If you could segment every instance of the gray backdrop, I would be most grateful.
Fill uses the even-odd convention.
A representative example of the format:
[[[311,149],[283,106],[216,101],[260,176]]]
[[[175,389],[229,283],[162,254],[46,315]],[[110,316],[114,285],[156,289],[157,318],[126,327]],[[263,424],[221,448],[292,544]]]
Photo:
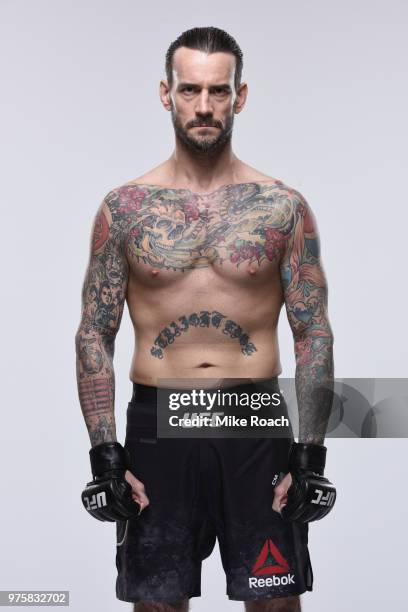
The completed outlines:
[[[0,589],[71,589],[71,610],[129,610],[132,605],[115,600],[114,526],[93,521],[81,508],[79,493],[90,475],[88,456],[89,440],[77,399],[74,362],[74,335],[80,318],[80,291],[87,261],[92,219],[103,197],[112,188],[138,176],[170,155],[173,141],[169,115],[161,107],[157,93],[167,46],[182,30],[198,25],[215,25],[226,29],[239,40],[245,54],[244,77],[249,83],[248,107],[236,120],[235,151],[243,160],[301,190],[316,215],[321,235],[323,259],[330,286],[330,316],[335,335],[336,376],[341,377],[406,377],[406,281],[403,266],[406,256],[406,202],[407,82],[407,3],[402,1],[235,1],[177,2],[14,0],[1,0],[2,126],[2,349],[2,367]],[[329,440],[327,473],[338,486],[339,497],[334,513],[310,529],[310,549],[315,578],[314,591],[302,597],[305,612],[342,612],[348,608],[378,612],[385,608],[401,610],[408,600],[405,582],[407,536],[406,523],[406,440],[336,440]],[[243,604],[228,601],[218,547],[204,564],[201,599],[192,599],[192,610],[239,610]],[[128,377],[134,337],[126,314],[118,337],[116,357],[118,438],[124,441],[125,409],[132,389]],[[293,342],[284,313],[279,327],[284,376],[294,374]]]

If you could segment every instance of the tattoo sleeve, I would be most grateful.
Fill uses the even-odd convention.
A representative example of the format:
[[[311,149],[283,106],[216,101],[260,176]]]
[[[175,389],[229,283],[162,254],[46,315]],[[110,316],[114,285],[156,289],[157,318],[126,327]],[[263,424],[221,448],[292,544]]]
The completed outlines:
[[[293,333],[296,364],[295,384],[299,411],[299,442],[308,443],[323,444],[331,409],[334,370],[333,361],[333,336],[328,317],[327,308],[328,289],[320,258],[320,243],[314,216],[308,204],[298,192],[294,192],[293,201],[294,222],[292,235],[281,263],[281,277],[288,320]]]
[[[80,404],[90,438],[92,447],[104,441],[116,441],[116,432],[114,412],[115,383],[113,366],[114,344],[122,316],[126,294],[128,275],[128,264],[124,253],[122,233],[118,222],[114,220],[114,207],[119,203],[115,192],[110,192],[100,206],[93,224],[89,259],[82,290],[82,312],[80,324],[75,337],[77,383]]]

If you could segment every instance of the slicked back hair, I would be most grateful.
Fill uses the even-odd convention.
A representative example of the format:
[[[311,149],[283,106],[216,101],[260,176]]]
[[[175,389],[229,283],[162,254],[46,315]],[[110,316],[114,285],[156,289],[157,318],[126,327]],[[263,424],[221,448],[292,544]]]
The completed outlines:
[[[243,54],[239,46],[233,37],[224,30],[214,27],[197,27],[183,32],[176,40],[172,42],[167,51],[166,56],[165,68],[168,83],[170,88],[172,85],[173,78],[172,69],[172,64],[174,53],[178,48],[183,47],[202,51],[206,53],[224,52],[234,54],[236,61],[234,83],[235,89],[237,90],[241,82],[243,62]]]

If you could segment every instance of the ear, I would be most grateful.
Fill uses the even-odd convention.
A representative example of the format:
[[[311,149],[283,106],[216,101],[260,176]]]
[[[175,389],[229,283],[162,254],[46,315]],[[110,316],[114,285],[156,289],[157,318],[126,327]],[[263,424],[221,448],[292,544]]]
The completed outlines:
[[[161,80],[160,83],[160,91],[159,93],[161,101],[165,109],[169,111],[171,110],[170,88],[169,87],[167,80]]]
[[[244,107],[246,102],[248,91],[248,87],[246,83],[241,83],[237,91],[234,106],[234,112],[237,114],[241,112],[241,111]]]

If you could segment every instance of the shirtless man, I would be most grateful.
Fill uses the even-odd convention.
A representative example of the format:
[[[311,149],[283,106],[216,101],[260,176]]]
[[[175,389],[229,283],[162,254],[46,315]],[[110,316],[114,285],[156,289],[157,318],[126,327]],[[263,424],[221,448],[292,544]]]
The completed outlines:
[[[216,440],[205,447],[196,440],[145,439],[136,424],[140,415],[154,414],[157,387],[162,379],[258,379],[276,381],[281,371],[277,333],[279,314],[284,303],[293,334],[296,363],[296,386],[299,411],[299,444],[305,453],[322,450],[330,407],[327,395],[316,390],[333,379],[333,337],[327,314],[327,287],[319,254],[319,243],[314,216],[300,192],[240,161],[231,148],[234,115],[245,107],[248,87],[241,81],[242,53],[233,37],[216,28],[196,28],[183,33],[167,50],[166,79],[160,82],[160,99],[165,110],[171,113],[176,143],[171,158],[144,175],[110,191],[100,205],[93,228],[90,259],[83,287],[83,315],[76,336],[79,399],[91,440],[91,460],[94,477],[108,471],[98,450],[119,452],[108,465],[122,468],[121,479],[142,514],[117,520],[117,598],[134,603],[134,612],[188,610],[188,598],[200,595],[201,561],[209,555],[218,536],[229,598],[244,601],[246,611],[300,611],[299,594],[312,589],[312,572],[307,547],[307,520],[282,519],[297,461],[287,462],[291,440]],[[136,347],[130,371],[134,389],[128,411],[136,430],[128,423],[125,458],[115,433],[113,352],[125,301],[135,330]],[[210,501],[194,486],[207,473]],[[323,475],[324,457],[315,460],[314,472]],[[195,514],[197,498],[202,512]]]

